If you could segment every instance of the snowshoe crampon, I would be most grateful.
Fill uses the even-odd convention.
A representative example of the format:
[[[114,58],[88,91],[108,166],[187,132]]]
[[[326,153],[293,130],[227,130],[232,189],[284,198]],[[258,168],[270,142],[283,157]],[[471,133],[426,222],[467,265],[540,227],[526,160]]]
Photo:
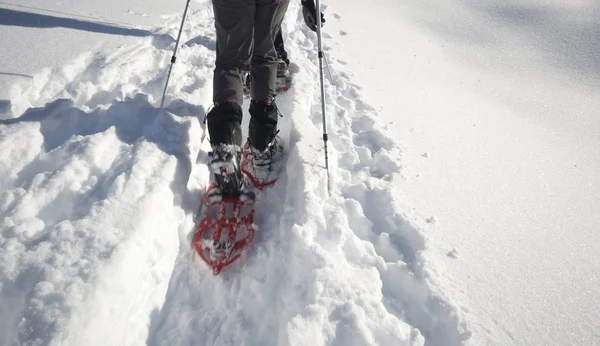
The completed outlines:
[[[250,245],[253,239],[256,228],[254,224],[254,212],[255,194],[251,192],[242,192],[239,197],[225,196],[214,193],[215,187],[211,185],[204,197],[201,218],[193,236],[192,245],[196,252],[212,269],[214,275],[218,275],[223,268],[231,264],[239,258]]]

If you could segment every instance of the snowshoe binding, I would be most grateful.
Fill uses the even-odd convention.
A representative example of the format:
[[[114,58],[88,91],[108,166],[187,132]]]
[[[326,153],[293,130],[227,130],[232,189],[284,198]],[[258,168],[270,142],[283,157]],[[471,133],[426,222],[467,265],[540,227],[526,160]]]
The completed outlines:
[[[213,174],[215,183],[220,190],[222,195],[227,196],[238,196],[244,187],[244,180],[241,172],[239,166],[241,150],[240,150],[239,146],[232,144],[218,144],[209,155],[211,157],[210,166],[211,173]]]

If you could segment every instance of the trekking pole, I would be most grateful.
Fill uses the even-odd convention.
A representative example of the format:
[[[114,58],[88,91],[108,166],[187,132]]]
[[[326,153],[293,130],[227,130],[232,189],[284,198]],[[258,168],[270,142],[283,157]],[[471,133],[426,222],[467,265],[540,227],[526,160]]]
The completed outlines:
[[[325,102],[324,80],[323,71],[323,59],[324,55],[322,49],[321,20],[320,1],[316,0],[317,33],[318,43],[318,54],[319,62],[320,80],[321,92],[322,114],[323,131],[323,135],[325,158],[325,163],[327,178],[327,187],[328,195],[331,195],[331,190],[329,170],[328,158],[327,141],[328,141],[327,128]]]
[[[160,110],[161,108],[162,110],[163,106],[168,85],[168,84],[174,63],[176,62],[176,54],[179,44],[184,24],[189,5],[190,1],[191,0],[187,0],[181,24],[176,42],[176,43],[173,54],[171,60],[171,62],[167,76],[163,93],[160,106]]]

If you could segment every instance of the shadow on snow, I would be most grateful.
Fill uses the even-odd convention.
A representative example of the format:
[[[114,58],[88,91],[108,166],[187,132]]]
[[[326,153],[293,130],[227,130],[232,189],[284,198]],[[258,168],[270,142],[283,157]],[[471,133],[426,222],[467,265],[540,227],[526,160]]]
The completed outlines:
[[[85,31],[115,35],[143,37],[153,35],[150,31],[113,25],[90,21],[48,15],[0,8],[0,25],[40,28],[51,28],[60,27]]]

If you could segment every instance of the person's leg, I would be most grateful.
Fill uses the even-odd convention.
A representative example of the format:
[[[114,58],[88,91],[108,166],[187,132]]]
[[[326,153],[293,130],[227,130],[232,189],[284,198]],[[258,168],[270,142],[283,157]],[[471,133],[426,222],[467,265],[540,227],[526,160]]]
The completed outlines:
[[[277,54],[274,42],[279,31],[281,24],[290,0],[256,0],[257,5],[255,19],[254,44],[254,50],[252,58],[252,75],[251,98],[257,100],[264,100],[275,95],[277,60]]]
[[[250,111],[251,117],[249,131],[249,140],[251,145],[258,150],[265,150],[275,137],[278,117],[277,110],[273,100],[276,94],[276,82],[278,58],[274,43],[277,34],[280,30],[280,26],[288,6],[290,0],[257,0],[254,37],[254,52],[252,58],[251,100]]]
[[[242,112],[241,107],[243,100],[243,73],[250,70],[254,40],[253,32],[255,23],[256,5],[256,0],[212,0],[213,4],[217,42],[215,67],[213,79],[213,97],[214,107],[208,115],[208,128],[212,146],[223,143],[241,145],[241,130]]]
[[[256,0],[212,0],[214,12],[217,42],[215,67],[213,79],[213,96],[214,108],[207,114],[208,129],[213,150],[209,166],[220,194],[234,196],[238,195],[245,185],[240,165],[242,138],[241,123],[242,119],[243,85],[243,73],[250,70],[254,39],[253,33],[255,21]]]

